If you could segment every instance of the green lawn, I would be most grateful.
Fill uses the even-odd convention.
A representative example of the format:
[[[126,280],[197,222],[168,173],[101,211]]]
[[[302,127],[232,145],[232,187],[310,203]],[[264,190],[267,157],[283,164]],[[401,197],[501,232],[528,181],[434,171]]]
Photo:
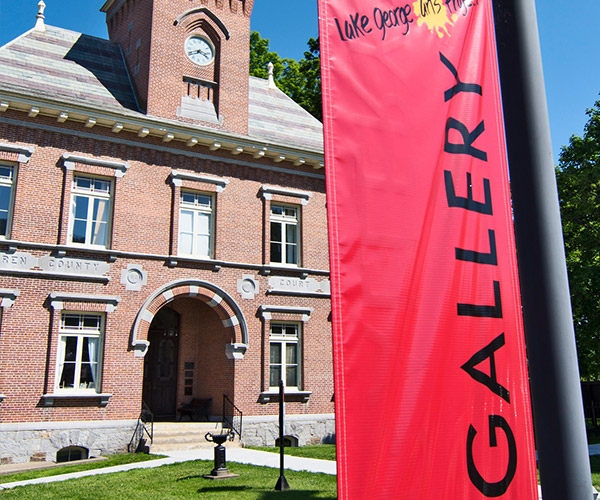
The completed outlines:
[[[294,500],[307,500],[316,499],[335,500],[337,496],[336,476],[303,472],[285,471],[286,478],[291,488],[289,491],[281,492],[273,490],[280,474],[277,469],[259,467],[228,462],[231,473],[240,474],[239,478],[223,480],[211,480],[202,478],[202,474],[210,473],[213,465],[211,461],[195,461],[164,466],[156,469],[141,469],[105,475],[95,476],[61,482],[21,487],[10,490],[0,491],[0,500],[17,499],[36,500],[69,498],[79,500],[187,500],[191,499],[212,500],[229,500],[233,497],[248,500],[269,500],[273,499]]]
[[[592,472],[592,482],[595,488],[600,491],[600,455],[595,455],[590,457],[591,468]]]
[[[202,474],[209,473],[213,465],[211,461],[197,461],[160,467],[156,469],[145,469],[91,477],[43,485],[22,487],[12,490],[0,491],[0,500],[11,499],[28,499],[35,500],[69,498],[81,500],[104,499],[132,499],[165,500],[176,499],[231,500],[231,496],[248,500],[267,500],[281,498],[285,500],[299,499],[317,499],[336,500],[336,476],[302,472],[286,471],[285,475],[292,489],[288,492],[273,492],[279,473],[277,469],[258,467],[228,462],[230,472],[240,474],[240,478],[217,481],[202,479]],[[108,460],[89,464],[76,464],[0,477],[0,483],[114,465],[160,457],[140,454],[111,456]],[[286,454],[331,460],[335,458],[335,445],[318,445],[295,448],[286,448]],[[593,485],[600,491],[600,456],[590,456]],[[278,453],[278,448],[252,448]]]
[[[162,458],[166,458],[162,455],[148,455],[139,453],[137,454],[125,454],[108,456],[106,460],[96,462],[82,463],[75,463],[43,469],[40,469],[4,475],[0,475],[0,484],[63,474],[113,466]],[[285,454],[288,455],[327,460],[336,460],[336,452],[335,445],[311,445],[303,447],[285,448]],[[279,453],[279,448],[271,447],[250,447],[249,449]]]
[[[600,442],[600,430],[599,428],[595,428],[590,425],[590,426],[587,427],[587,434],[588,444],[599,444]]]
[[[335,445],[329,444],[324,444],[322,445],[311,445],[300,447],[285,447],[285,454],[289,455],[309,458],[336,461],[336,449]],[[249,447],[249,449],[278,453],[281,451],[278,447]]]
[[[5,483],[32,479],[63,474],[108,467],[132,463],[142,462],[166,457],[162,455],[150,455],[139,453],[137,454],[120,454],[107,456],[106,460],[82,463],[78,462],[42,469],[37,469],[10,474],[0,475],[0,484]]]

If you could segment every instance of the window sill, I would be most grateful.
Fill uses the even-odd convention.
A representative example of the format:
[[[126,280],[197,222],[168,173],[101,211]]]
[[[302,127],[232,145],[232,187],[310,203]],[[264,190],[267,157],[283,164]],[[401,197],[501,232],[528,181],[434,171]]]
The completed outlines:
[[[0,394],[0,405],[2,402],[6,397],[4,394]]]
[[[54,252],[56,257],[63,257],[67,256],[68,251],[92,253],[102,254],[106,256],[107,262],[112,263],[116,261],[118,256],[116,251],[110,248],[109,246],[80,244],[69,242],[65,245],[57,246]]]
[[[309,391],[302,391],[298,390],[286,389],[284,396],[284,402],[299,402],[304,403],[308,402],[309,398],[313,392]],[[261,393],[259,397],[259,403],[265,404],[268,403],[279,403],[279,390],[269,390]]]
[[[76,243],[68,240],[65,246],[74,249],[81,249],[95,251],[110,251],[110,246],[106,245],[97,245],[81,243]]]
[[[171,256],[167,259],[166,263],[167,267],[176,267],[187,264],[205,264],[210,265],[213,267],[212,271],[216,272],[220,271],[222,265],[220,261],[215,261],[212,257],[202,256],[195,256],[181,255],[179,256]]]
[[[280,269],[284,270],[297,269],[301,268],[300,264],[294,263],[270,262],[268,266],[274,269]]]
[[[106,406],[112,394],[107,393],[81,392],[67,392],[63,393],[44,394],[42,397],[44,407],[54,406],[56,400],[98,400],[100,406]]]

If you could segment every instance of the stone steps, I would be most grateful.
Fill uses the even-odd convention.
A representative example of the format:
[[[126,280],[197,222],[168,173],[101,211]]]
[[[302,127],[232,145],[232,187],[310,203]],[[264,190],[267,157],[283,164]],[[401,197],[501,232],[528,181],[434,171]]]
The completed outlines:
[[[154,430],[153,443],[150,447],[151,453],[159,453],[167,451],[214,448],[214,443],[208,442],[205,438],[206,433],[222,433],[222,427],[220,422],[160,422],[154,424]],[[240,447],[239,439],[237,437],[232,441],[227,441],[224,445],[228,448]]]

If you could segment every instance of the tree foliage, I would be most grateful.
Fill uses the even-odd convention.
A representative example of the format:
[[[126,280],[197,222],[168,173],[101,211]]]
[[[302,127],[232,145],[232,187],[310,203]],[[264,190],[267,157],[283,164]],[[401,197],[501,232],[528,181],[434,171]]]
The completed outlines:
[[[268,63],[272,62],[274,66],[273,72],[276,86],[315,117],[322,121],[321,81],[320,72],[320,48],[318,39],[310,38],[308,42],[308,49],[304,54],[304,58],[299,61],[289,58],[282,58],[275,52],[269,50],[269,39],[262,38],[258,32],[253,31],[250,38],[250,75],[266,79],[268,75]]]
[[[589,120],[585,126],[583,136],[572,135],[569,145],[562,148],[557,169],[557,180],[560,200],[574,319],[580,368],[582,378],[590,380],[600,380],[600,100],[587,112]]]

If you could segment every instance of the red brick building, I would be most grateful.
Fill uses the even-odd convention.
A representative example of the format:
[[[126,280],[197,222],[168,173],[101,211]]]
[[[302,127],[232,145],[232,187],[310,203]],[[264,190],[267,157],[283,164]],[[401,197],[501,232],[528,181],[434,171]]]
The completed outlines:
[[[286,383],[288,431],[302,443],[326,438],[334,432],[332,362],[326,213],[321,124],[278,90],[272,82],[248,76],[249,31],[253,0],[106,0],[104,5],[110,41],[46,25],[42,4],[33,28],[0,49],[0,461],[55,460],[57,451],[79,446],[94,454],[126,450],[144,402],[158,419],[175,420],[182,405],[196,398],[209,420],[222,419],[224,395],[243,412],[243,442],[272,444],[276,428],[276,388],[281,378]]]

